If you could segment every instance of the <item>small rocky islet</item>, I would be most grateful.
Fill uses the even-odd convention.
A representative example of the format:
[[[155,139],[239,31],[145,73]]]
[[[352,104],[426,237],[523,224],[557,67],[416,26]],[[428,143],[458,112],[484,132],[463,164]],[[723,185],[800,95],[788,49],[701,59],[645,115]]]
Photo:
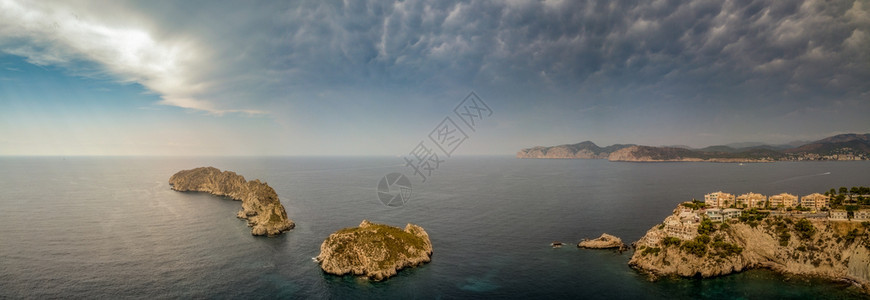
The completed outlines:
[[[248,181],[242,176],[230,171],[222,171],[213,167],[201,167],[193,169],[179,171],[170,177],[169,182],[172,190],[183,192],[191,191],[198,192],[204,192],[219,196],[225,196],[242,202],[242,208],[237,214],[238,218],[247,220],[248,226],[252,227],[251,234],[257,236],[267,235],[274,236],[294,228],[296,224],[288,218],[284,207],[281,203],[276,192],[266,183],[256,180]]]
[[[623,251],[627,249],[627,246],[623,243],[621,239],[615,236],[605,233],[603,233],[599,238],[593,239],[584,239],[578,243],[577,248],[596,249],[618,249],[619,251]]]
[[[417,266],[430,261],[433,252],[432,245],[427,232],[422,227],[409,223],[402,229],[382,224],[372,223],[364,219],[358,227],[345,228],[332,233],[321,245],[321,252],[315,259],[320,265],[322,270],[327,273],[337,275],[344,275],[349,274],[367,277],[372,280],[379,281],[396,275],[398,271],[404,268]]]

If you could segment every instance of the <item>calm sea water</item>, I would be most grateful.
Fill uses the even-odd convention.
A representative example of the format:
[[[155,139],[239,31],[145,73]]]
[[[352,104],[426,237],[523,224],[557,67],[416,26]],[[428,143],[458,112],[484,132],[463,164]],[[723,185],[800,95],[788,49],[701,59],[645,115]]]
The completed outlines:
[[[394,171],[406,172],[400,158],[318,158],[314,157],[262,158],[0,157],[0,298],[445,298],[641,298],[654,299],[789,298],[862,298],[850,286],[821,280],[781,276],[768,271],[752,271],[714,279],[670,279],[653,282],[626,266],[631,253],[548,247],[555,240],[572,243],[608,232],[631,243],[660,221],[679,203],[712,191],[809,194],[841,186],[870,185],[870,162],[818,162],[749,164],[685,163],[617,163],[600,160],[525,160],[497,157],[450,157],[426,183],[413,182],[413,199],[403,208],[387,208],[377,200],[376,185],[381,176]],[[337,229],[357,225],[364,219],[400,226],[412,221],[428,230],[434,246],[433,262],[421,267],[403,270],[397,277],[375,283],[350,276],[340,277],[324,274],[313,261],[324,238]],[[171,192],[167,180],[175,171],[207,165],[235,171],[250,179],[260,178],[275,188],[297,228],[276,238],[253,237],[243,221],[234,218],[241,203],[205,194]]]

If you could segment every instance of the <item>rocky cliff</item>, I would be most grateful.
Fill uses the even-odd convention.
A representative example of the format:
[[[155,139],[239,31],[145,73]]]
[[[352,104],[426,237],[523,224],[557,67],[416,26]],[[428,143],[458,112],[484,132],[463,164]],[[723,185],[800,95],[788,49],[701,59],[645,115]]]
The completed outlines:
[[[320,264],[322,270],[330,274],[341,275],[349,274],[362,275],[374,280],[382,280],[395,275],[401,268],[416,266],[430,261],[433,250],[429,237],[425,230],[417,225],[407,224],[404,230],[381,224],[377,224],[364,220],[358,227],[342,229],[330,235],[321,245],[321,251],[316,259]]]
[[[171,176],[169,183],[172,189],[178,191],[188,191],[205,192],[220,196],[225,196],[242,202],[242,209],[237,213],[237,217],[247,220],[253,235],[266,235],[273,236],[294,228],[295,224],[288,218],[287,214],[276,193],[269,185],[258,180],[247,181],[244,177],[233,172],[227,171],[222,172],[218,169],[213,167],[202,167],[189,170],[182,170]]]
[[[696,276],[707,277],[723,275],[755,268],[768,268],[784,273],[825,277],[830,279],[851,281],[870,293],[870,227],[857,222],[768,217],[741,221],[737,220],[712,225],[691,240],[684,240],[670,236],[664,224],[657,225],[648,231],[645,236],[635,243],[636,249],[629,263],[633,267],[656,277],[673,275],[689,277]]]

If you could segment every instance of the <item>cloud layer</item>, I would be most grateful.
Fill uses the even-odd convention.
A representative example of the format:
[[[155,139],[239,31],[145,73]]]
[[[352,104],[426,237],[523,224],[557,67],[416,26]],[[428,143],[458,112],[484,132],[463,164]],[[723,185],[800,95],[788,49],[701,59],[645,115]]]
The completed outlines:
[[[62,66],[81,76],[105,76],[115,80],[138,83],[162,97],[162,104],[221,114],[229,112],[264,114],[283,109],[317,109],[318,105],[378,100],[378,95],[429,95],[445,91],[474,89],[517,96],[508,100],[511,109],[527,109],[534,94],[556,107],[570,107],[578,111],[653,103],[671,108],[741,110],[761,107],[766,114],[778,109],[794,113],[836,103],[866,111],[870,88],[870,4],[866,1],[785,1],[767,0],[745,1],[457,1],[304,1],[291,3],[185,2],[178,3],[59,1],[32,1],[0,0],[0,52],[26,57],[33,64]]]

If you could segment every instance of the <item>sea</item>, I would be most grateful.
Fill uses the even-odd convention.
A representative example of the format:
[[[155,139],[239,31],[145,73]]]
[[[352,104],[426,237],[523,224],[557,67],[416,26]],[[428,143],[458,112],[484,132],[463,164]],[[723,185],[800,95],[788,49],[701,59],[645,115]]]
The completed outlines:
[[[860,299],[868,297],[846,283],[754,270],[716,278],[667,278],[655,281],[627,266],[632,253],[575,248],[576,242],[608,232],[630,243],[661,222],[678,204],[719,190],[736,194],[755,192],[769,195],[785,192],[801,195],[847,186],[870,185],[870,162],[680,163],[638,163],[585,160],[518,159],[508,156],[457,156],[444,160],[424,181],[398,157],[0,157],[0,299],[165,299],[169,298],[316,299],[720,299]],[[398,275],[379,283],[356,277],[324,274],[314,260],[326,236],[341,228],[357,226],[363,219],[401,227],[410,222],[422,226],[429,233],[434,249],[431,263],[400,271]],[[296,228],[277,237],[253,237],[245,222],[235,217],[241,202],[207,194],[171,191],[167,181],[176,171],[208,165],[264,181],[276,190]],[[377,195],[378,181],[392,172],[402,173],[411,181],[410,197],[402,207],[385,206]],[[553,240],[568,244],[561,248],[551,248]]]

